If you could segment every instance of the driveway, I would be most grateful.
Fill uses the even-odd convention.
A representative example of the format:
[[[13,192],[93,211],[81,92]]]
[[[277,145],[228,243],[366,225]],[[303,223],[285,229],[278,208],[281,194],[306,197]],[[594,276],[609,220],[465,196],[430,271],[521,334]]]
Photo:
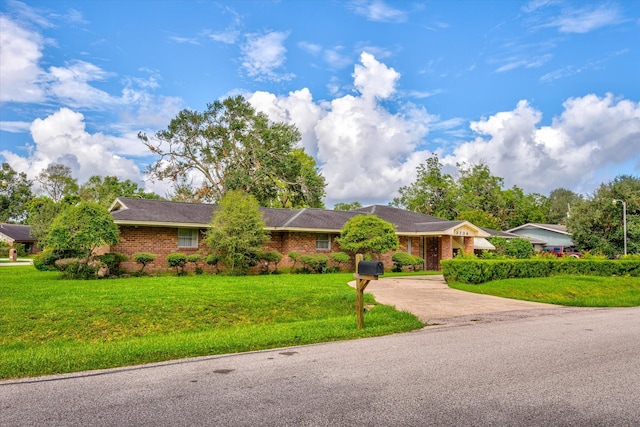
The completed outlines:
[[[551,314],[561,311],[573,311],[577,309],[555,305],[524,301],[466,292],[449,288],[441,275],[432,275],[428,276],[416,276],[381,278],[376,281],[371,281],[364,292],[372,294],[378,303],[397,307],[396,309],[409,312],[415,315],[422,321],[431,325],[447,325],[471,322],[483,322],[507,319],[528,317]],[[355,280],[349,284],[355,288]]]

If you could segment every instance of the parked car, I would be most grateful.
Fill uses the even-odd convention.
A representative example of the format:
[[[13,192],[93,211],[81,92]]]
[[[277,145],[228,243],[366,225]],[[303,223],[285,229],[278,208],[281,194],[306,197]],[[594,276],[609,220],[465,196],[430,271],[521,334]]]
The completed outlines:
[[[578,251],[573,247],[567,246],[547,246],[543,249],[543,253],[549,253],[554,255],[558,257],[567,257],[581,258],[583,255],[583,253]]]

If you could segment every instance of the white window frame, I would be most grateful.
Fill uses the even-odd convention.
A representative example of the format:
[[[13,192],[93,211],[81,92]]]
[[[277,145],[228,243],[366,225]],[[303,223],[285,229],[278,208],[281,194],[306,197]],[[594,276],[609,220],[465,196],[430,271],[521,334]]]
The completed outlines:
[[[177,232],[178,237],[177,241],[178,245],[178,248],[198,248],[198,238],[199,230],[195,229],[179,228]],[[187,240],[189,240],[189,244],[187,246]]]
[[[323,251],[330,251],[331,249],[331,235],[327,233],[318,233],[320,234],[316,234],[316,250]],[[321,239],[321,236],[326,236],[326,239]],[[324,247],[325,245],[326,243],[326,247]]]

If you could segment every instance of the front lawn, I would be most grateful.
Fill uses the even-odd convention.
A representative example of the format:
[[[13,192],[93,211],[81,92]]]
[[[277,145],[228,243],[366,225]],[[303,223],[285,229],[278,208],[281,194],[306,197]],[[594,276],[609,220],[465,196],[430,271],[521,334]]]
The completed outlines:
[[[508,279],[486,282],[478,285],[458,283],[450,283],[449,286],[456,289],[472,292],[516,299],[571,306],[594,307],[628,307],[640,305],[640,279],[636,277],[569,276],[568,276],[552,276],[548,277],[519,279]]]
[[[418,329],[424,325],[414,316],[382,305],[375,305],[365,314],[365,328],[357,331],[355,316],[355,290],[345,284],[352,279],[352,274],[302,275],[279,275],[236,277],[206,275],[182,277],[173,276],[83,281],[59,280],[57,272],[39,272],[32,267],[2,267],[0,271],[0,378],[23,377],[122,366],[197,356],[239,352],[381,335]],[[367,304],[376,304],[368,293],[365,298]]]

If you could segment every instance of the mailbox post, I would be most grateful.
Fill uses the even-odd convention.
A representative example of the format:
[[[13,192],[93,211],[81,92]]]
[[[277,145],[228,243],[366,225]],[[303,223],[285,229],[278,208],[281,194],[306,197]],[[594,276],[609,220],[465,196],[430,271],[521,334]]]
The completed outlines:
[[[363,254],[357,254],[355,259],[356,269],[354,276],[356,280],[356,312],[357,328],[361,330],[364,326],[364,291],[371,280],[378,280],[378,276],[384,274],[384,267],[381,262],[367,261],[363,261]]]

